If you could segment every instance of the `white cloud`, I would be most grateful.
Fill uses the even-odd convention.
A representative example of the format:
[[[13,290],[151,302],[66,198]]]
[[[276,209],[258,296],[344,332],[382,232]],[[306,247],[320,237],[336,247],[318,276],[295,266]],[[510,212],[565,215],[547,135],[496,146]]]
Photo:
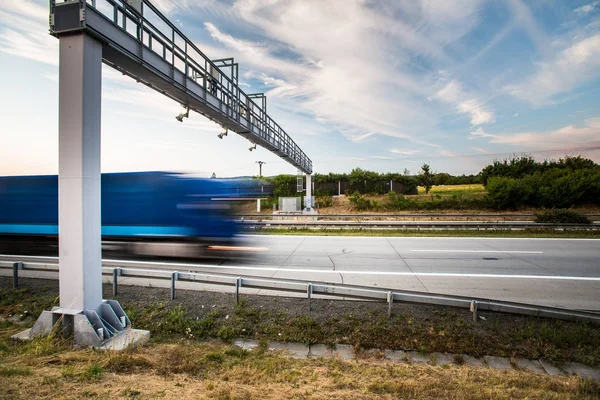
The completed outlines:
[[[469,147],[472,149],[480,153],[485,154],[490,154],[490,151],[486,149],[478,147]]]
[[[385,156],[369,156],[368,158],[380,160],[393,160],[396,158]]]
[[[216,41],[238,52],[235,57],[257,71],[254,76],[267,75],[264,84],[275,87],[267,94],[295,103],[295,108],[312,114],[314,118],[345,126],[340,130],[350,141],[359,142],[380,135],[411,140],[422,145],[437,146],[423,139],[417,132],[431,130],[436,126],[425,98],[431,95],[431,74],[415,76],[413,58],[424,57],[439,62],[450,62],[442,47],[459,38],[477,25],[480,1],[466,0],[435,6],[429,2],[385,2],[374,5],[364,1],[290,0],[274,0],[265,2],[253,0],[237,0],[233,8],[243,21],[256,29],[252,32],[274,40],[273,42],[253,41],[234,37],[212,23],[205,23],[206,29]],[[474,121],[490,120],[490,115],[479,115]],[[466,102],[464,108],[481,108]],[[282,58],[280,50],[288,55]]]
[[[593,11],[600,5],[600,1],[593,1],[593,2],[583,6],[577,8],[573,10],[574,13],[583,16],[587,15]]]
[[[485,132],[481,127],[470,134],[474,137],[485,138],[489,139],[489,143],[496,144],[503,144],[517,146],[527,149],[561,149],[565,150],[582,149],[593,147],[600,146],[600,118],[587,119],[581,127],[570,125],[555,130],[539,132],[523,132],[507,134],[492,134]]]
[[[434,98],[439,99],[447,103],[454,105],[458,113],[469,114],[471,117],[471,125],[477,126],[495,121],[494,113],[485,109],[483,103],[470,95],[470,94],[464,92],[461,85],[455,80],[453,80],[435,94]]]
[[[58,65],[58,47],[59,41],[48,34],[48,9],[30,1],[6,1],[0,2],[0,21],[2,21],[2,25],[0,25],[0,51],[13,55],[52,65]]]
[[[419,150],[405,149],[399,149],[395,148],[390,150],[390,152],[397,154],[406,155],[412,155],[420,152]]]
[[[521,83],[507,86],[503,89],[512,95],[523,99],[537,106],[551,104],[551,96],[558,94],[565,93],[597,78],[600,74],[600,33],[596,35],[582,39],[561,51],[551,61],[538,63],[537,72]]]

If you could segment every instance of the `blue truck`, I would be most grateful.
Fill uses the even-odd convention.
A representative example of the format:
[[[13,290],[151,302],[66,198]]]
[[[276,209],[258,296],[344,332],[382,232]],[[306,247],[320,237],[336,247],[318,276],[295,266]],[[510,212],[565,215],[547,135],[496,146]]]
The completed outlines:
[[[122,252],[158,255],[171,244],[179,244],[174,251],[172,245],[167,255],[174,255],[178,252],[186,256],[202,253],[196,251],[212,246],[236,246],[240,227],[230,214],[230,204],[228,200],[254,196],[253,186],[245,186],[234,180],[200,179],[177,173],[162,172],[102,173],[101,180],[101,213],[103,248],[118,249]],[[42,243],[53,244],[56,253],[58,230],[58,176],[13,176],[15,177],[0,177],[0,243],[2,253],[13,253],[21,247],[39,247]]]

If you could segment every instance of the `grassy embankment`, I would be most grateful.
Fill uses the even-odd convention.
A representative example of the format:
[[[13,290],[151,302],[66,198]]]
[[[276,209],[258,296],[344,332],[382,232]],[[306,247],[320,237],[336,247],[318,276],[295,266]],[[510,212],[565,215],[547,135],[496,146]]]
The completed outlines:
[[[538,375],[522,371],[499,371],[456,365],[439,367],[423,365],[396,364],[370,358],[346,362],[335,359],[292,359],[279,353],[265,352],[264,340],[285,340],[309,343],[350,343],[357,348],[370,347],[415,349],[423,352],[446,351],[476,355],[485,354],[580,361],[595,365],[600,364],[600,332],[594,326],[530,318],[519,318],[489,314],[487,324],[470,324],[466,313],[445,310],[431,311],[426,319],[410,308],[388,321],[384,308],[368,311],[357,309],[354,314],[343,313],[325,318],[308,314],[287,312],[291,304],[271,302],[271,307],[255,307],[245,301],[238,305],[211,307],[204,311],[176,302],[130,302],[127,310],[136,327],[152,329],[153,341],[149,346],[121,353],[74,350],[68,341],[54,337],[39,339],[25,344],[12,341],[9,336],[24,328],[7,319],[10,314],[35,316],[57,302],[54,290],[39,290],[35,295],[26,289],[0,289],[0,398],[9,398],[249,398],[404,398],[446,398],[477,399],[481,398],[592,399],[600,395],[600,385],[587,379]],[[250,353],[230,345],[226,342],[237,335],[261,339],[260,348]],[[315,303],[317,313],[331,309],[330,302]],[[154,298],[166,296],[166,290],[153,288]],[[221,337],[221,341],[201,342],[208,337]],[[206,294],[215,300],[224,295]],[[185,301],[185,290],[178,297]]]
[[[483,194],[487,193],[485,187],[481,184],[466,184],[464,185],[451,185],[433,186],[429,193],[430,195],[451,196],[455,195],[458,196],[462,195]],[[425,195],[425,188],[419,185],[418,190],[418,195]]]

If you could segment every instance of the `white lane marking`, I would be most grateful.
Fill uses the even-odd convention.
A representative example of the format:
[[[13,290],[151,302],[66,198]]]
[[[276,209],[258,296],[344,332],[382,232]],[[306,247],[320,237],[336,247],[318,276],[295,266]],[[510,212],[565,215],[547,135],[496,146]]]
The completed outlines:
[[[543,254],[543,251],[533,251],[499,250],[470,250],[450,249],[446,250],[438,249],[411,249],[410,252],[429,252],[452,253],[498,253],[531,254]]]
[[[489,278],[530,279],[561,280],[598,281],[600,281],[600,277],[564,276],[530,275],[513,275],[491,274],[431,273],[418,273],[406,272],[384,271],[343,270],[329,270],[315,269],[293,268],[267,267],[231,266],[206,265],[196,264],[170,264],[163,264],[163,266],[179,266],[188,268],[195,267],[200,267],[206,269],[245,270],[272,272],[294,272],[324,274],[376,275],[404,276],[441,277]],[[144,264],[148,266],[156,266],[157,264],[150,265],[146,262],[127,261],[127,263],[133,263]]]

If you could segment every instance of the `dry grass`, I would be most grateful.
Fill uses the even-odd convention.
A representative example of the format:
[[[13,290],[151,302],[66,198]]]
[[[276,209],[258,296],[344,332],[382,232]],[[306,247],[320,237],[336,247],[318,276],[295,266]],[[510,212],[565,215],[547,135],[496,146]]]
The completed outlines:
[[[465,184],[463,185],[449,185],[433,186],[428,194],[436,195],[434,194],[445,195],[455,195],[486,193],[485,187],[481,184]],[[418,190],[419,195],[425,195],[425,188],[419,185]]]
[[[553,377],[518,371],[499,371],[463,366],[440,367],[362,360],[347,362],[336,359],[293,359],[278,353],[265,352],[260,348],[252,352],[216,343],[199,345],[182,343],[153,345],[141,348],[136,351],[119,353],[84,350],[79,351],[65,350],[49,356],[9,356],[1,360],[6,368],[31,370],[32,374],[16,374],[9,377],[0,376],[0,398],[46,399],[55,398],[73,399],[88,398],[149,398],[182,399],[192,398],[243,399],[253,398],[268,399],[297,398],[324,399],[334,398],[349,399],[401,398],[452,399],[512,399],[517,398],[540,399],[595,399],[598,395],[598,384],[575,377]]]

